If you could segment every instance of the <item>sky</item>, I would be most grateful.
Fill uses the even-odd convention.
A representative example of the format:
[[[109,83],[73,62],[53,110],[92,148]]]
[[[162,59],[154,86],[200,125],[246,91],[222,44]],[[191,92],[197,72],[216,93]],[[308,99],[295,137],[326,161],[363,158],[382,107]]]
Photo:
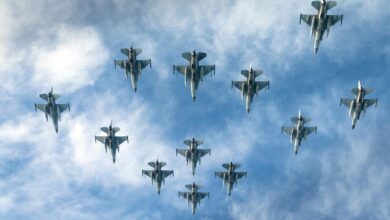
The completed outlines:
[[[351,0],[339,1],[329,14],[344,14],[343,24],[336,24],[320,45],[319,53],[315,56],[309,26],[299,23],[299,13],[316,13],[309,1],[256,0],[192,1],[177,0],[155,1],[100,0],[96,1],[2,0],[0,7],[0,219],[318,219],[390,219],[390,145],[387,137],[390,132],[389,108],[390,58],[390,13],[387,0],[357,1]],[[216,64],[216,74],[205,78],[198,88],[196,103],[192,101],[189,88],[184,86],[184,77],[172,75],[172,64],[186,64],[180,53],[195,50],[208,54],[202,64]],[[231,80],[244,80],[239,71],[250,67],[264,71],[258,80],[270,80],[270,89],[259,93],[248,115],[239,92],[231,89]],[[152,67],[143,70],[136,95],[120,69],[114,69],[113,60],[126,58],[119,51],[132,45],[143,50],[138,59],[152,59]],[[359,79],[363,86],[375,89],[367,98],[379,98],[378,107],[371,107],[352,130],[347,108],[339,106],[340,98],[352,98],[351,89],[356,87]],[[294,155],[288,135],[281,134],[281,125],[292,125],[290,118],[297,115],[298,111],[312,119],[309,126],[318,126],[318,132],[303,142],[298,155]],[[51,122],[46,122],[43,112],[35,112],[33,103],[45,103],[38,95],[49,91],[51,87],[62,96],[57,103],[70,103],[72,111],[63,113],[57,135]],[[100,143],[94,143],[94,135],[102,135],[100,128],[111,122],[122,129],[117,135],[129,135],[129,143],[122,144],[115,165]],[[203,140],[205,148],[211,148],[211,156],[205,156],[193,177],[182,156],[175,156],[175,149],[185,147],[182,141],[193,137]],[[248,171],[248,177],[240,180],[230,198],[220,180],[214,177],[214,172],[223,170],[221,165],[231,161],[242,164],[240,171]],[[167,162],[166,169],[174,169],[174,178],[167,178],[159,197],[149,178],[141,176],[141,169],[150,169],[146,163],[158,159]],[[186,190],[184,185],[193,182],[203,185],[203,191],[210,192],[210,198],[203,200],[194,217],[184,198],[178,198],[177,192]]]

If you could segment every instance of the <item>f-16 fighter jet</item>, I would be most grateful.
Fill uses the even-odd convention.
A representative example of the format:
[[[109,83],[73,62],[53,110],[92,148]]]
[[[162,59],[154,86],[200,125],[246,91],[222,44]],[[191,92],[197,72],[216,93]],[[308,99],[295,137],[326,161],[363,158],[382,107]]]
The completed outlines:
[[[359,120],[361,112],[365,113],[367,108],[375,103],[375,107],[377,105],[378,99],[365,99],[365,95],[366,95],[373,92],[373,89],[367,88],[363,88],[360,81],[358,81],[358,87],[351,90],[351,92],[355,94],[355,98],[353,99],[343,99],[343,97],[340,101],[340,105],[343,104],[347,107],[349,108],[349,115],[352,119],[352,129],[354,129],[356,125],[357,120]]]
[[[100,129],[108,135],[106,136],[95,136],[95,144],[97,140],[98,141],[104,144],[106,152],[108,147],[111,151],[113,162],[114,164],[116,160],[116,152],[119,152],[119,146],[125,141],[129,142],[128,137],[129,136],[116,136],[116,133],[120,131],[120,128],[118,127],[112,127],[112,121],[108,128],[107,127],[103,127]]]
[[[142,49],[137,49],[133,48],[133,44],[130,48],[125,48],[121,49],[121,53],[122,53],[128,57],[128,59],[126,60],[114,60],[115,68],[118,66],[123,69],[124,69],[126,79],[128,79],[129,75],[130,75],[132,86],[135,92],[137,91],[137,83],[138,79],[141,74],[141,70],[145,68],[148,64],[151,68],[151,59],[145,60],[137,60],[137,56],[141,53],[142,53]]]
[[[243,177],[245,176],[246,177],[247,176],[247,172],[236,172],[235,169],[237,169],[241,166],[240,164],[236,164],[232,162],[226,164],[222,164],[223,167],[229,171],[225,172],[215,172],[215,176],[216,176],[220,177],[223,181],[223,185],[225,186],[226,184],[227,188],[229,197],[231,194],[232,188],[233,190],[234,185],[237,185],[237,181]]]
[[[201,65],[200,66],[199,61],[203,59],[207,56],[207,54],[203,52],[196,53],[194,49],[192,53],[188,52],[182,53],[182,57],[189,61],[189,65],[173,65],[173,73],[178,72],[184,76],[184,82],[186,87],[188,82],[189,84],[190,82],[191,90],[191,95],[193,99],[194,102],[196,98],[196,91],[201,80],[202,81],[203,81],[203,77],[213,71],[215,75],[215,65]]]
[[[198,192],[198,191],[201,187],[200,185],[196,185],[194,182],[192,185],[190,184],[185,185],[186,188],[192,191],[188,192],[179,192],[178,194],[179,198],[180,196],[186,199],[187,199],[188,204],[189,206],[191,202],[192,212],[194,215],[198,204],[200,205],[201,200],[205,198],[205,197],[209,197],[209,192]]]
[[[314,52],[317,54],[319,47],[321,41],[326,30],[327,36],[329,35],[330,27],[337,23],[340,20],[342,25],[343,15],[327,15],[327,11],[336,6],[337,3],[334,1],[330,1],[326,2],[325,0],[319,1],[313,1],[312,4],[313,7],[318,10],[318,15],[312,15],[300,14],[300,24],[302,19],[305,22],[310,26],[311,26],[311,30],[310,34],[314,39]]]
[[[249,114],[250,108],[250,106],[253,100],[254,95],[258,95],[258,92],[264,88],[268,88],[269,90],[269,81],[255,81],[255,78],[261,75],[264,72],[261,70],[253,70],[251,66],[249,70],[242,70],[240,73],[248,79],[245,81],[232,81],[232,88],[234,87],[233,86],[240,90],[241,90],[241,98],[246,100],[246,109]]]
[[[163,167],[167,164],[164,162],[160,162],[159,163],[158,158],[156,162],[150,162],[147,164],[155,169],[151,170],[142,170],[142,175],[144,175],[144,174],[150,177],[152,181],[152,183],[153,185],[155,181],[156,183],[158,195],[159,193],[160,195],[161,183],[165,183],[165,178],[171,175],[173,176],[174,175],[174,171],[172,170],[162,170],[162,166]]]
[[[50,92],[47,94],[40,94],[39,97],[47,101],[47,104],[34,104],[35,108],[35,112],[38,109],[44,112],[46,118],[47,122],[48,120],[49,115],[54,125],[56,133],[58,133],[58,121],[61,121],[61,113],[65,111],[65,110],[69,110],[70,112],[70,105],[68,104],[56,104],[56,100],[61,96],[58,94],[54,94],[53,89],[53,87]]]
[[[207,154],[211,155],[211,150],[209,149],[198,149],[198,146],[204,143],[203,142],[202,140],[197,140],[194,138],[191,139],[193,140],[184,140],[183,143],[190,147],[187,149],[176,149],[176,155],[179,154],[184,155],[182,156],[186,157],[187,166],[189,162],[191,162],[192,168],[192,173],[194,176],[195,172],[196,166],[198,162],[201,163],[201,157],[205,156]]]
[[[282,133],[283,131],[286,133],[291,136],[291,142],[293,145],[293,149],[295,153],[295,155],[297,154],[303,138],[306,140],[307,136],[313,132],[317,133],[317,127],[305,127],[304,125],[310,121],[311,121],[311,119],[307,117],[303,117],[300,112],[300,110],[299,109],[298,117],[292,117],[290,120],[296,124],[294,127],[286,127],[282,126]]]

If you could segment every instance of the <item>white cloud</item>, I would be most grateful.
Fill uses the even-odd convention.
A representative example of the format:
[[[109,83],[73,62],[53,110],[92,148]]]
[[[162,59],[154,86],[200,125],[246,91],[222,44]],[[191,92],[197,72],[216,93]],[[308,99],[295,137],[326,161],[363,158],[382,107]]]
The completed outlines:
[[[74,29],[65,26],[59,28],[56,32],[54,39],[54,43],[47,43],[49,39],[45,39],[44,41],[34,45],[31,54],[34,60],[34,74],[32,78],[33,85],[40,87],[48,87],[53,86],[59,90],[66,92],[71,92],[84,86],[93,84],[102,72],[101,68],[105,65],[108,60],[108,52],[102,44],[98,34],[94,29],[90,28]]]

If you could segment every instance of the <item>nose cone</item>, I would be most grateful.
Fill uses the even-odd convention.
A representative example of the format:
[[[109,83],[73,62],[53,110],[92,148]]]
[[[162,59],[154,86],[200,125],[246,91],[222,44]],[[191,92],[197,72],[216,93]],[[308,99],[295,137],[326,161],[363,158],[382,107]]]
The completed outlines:
[[[320,48],[317,47],[315,48],[314,49],[314,53],[317,54],[318,53],[318,49]]]
[[[114,157],[113,162],[114,164],[116,160],[116,159]]]
[[[137,92],[137,88],[135,86],[134,90],[135,94]]]
[[[193,96],[192,98],[194,103],[196,100],[196,96]]]
[[[298,152],[298,151],[294,151],[295,153],[296,156]]]

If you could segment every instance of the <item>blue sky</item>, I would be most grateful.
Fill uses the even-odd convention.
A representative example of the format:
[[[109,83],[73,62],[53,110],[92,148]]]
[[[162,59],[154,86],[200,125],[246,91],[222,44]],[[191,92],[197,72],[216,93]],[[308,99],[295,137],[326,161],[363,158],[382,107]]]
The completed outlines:
[[[235,1],[200,1],[196,3],[184,1],[44,1],[6,1],[0,1],[0,106],[0,219],[283,219],[390,219],[390,185],[389,106],[389,99],[390,13],[385,0],[365,1],[339,1],[337,7],[331,10],[331,14],[344,14],[344,23],[333,27],[328,38],[321,43],[318,55],[314,55],[309,26],[299,23],[299,13],[316,13],[308,1],[255,0]],[[172,75],[172,64],[186,64],[180,53],[194,50],[208,52],[204,63],[216,65],[216,76],[205,78],[199,87],[196,103],[192,103],[189,88],[184,88],[184,78]],[[122,71],[114,69],[113,59],[124,58],[119,50],[132,44],[143,51],[139,58],[152,59],[153,69],[145,69],[139,83],[137,95],[133,92]],[[270,80],[270,90],[261,92],[252,105],[252,111],[248,116],[238,91],[231,90],[231,80],[243,80],[239,70],[247,69],[250,65],[265,72],[259,79]],[[357,86],[358,80],[375,91],[368,98],[379,98],[378,106],[371,108],[352,131],[347,108],[338,106],[340,98],[352,97],[351,89]],[[281,125],[291,125],[290,119],[299,109],[314,120],[309,124],[318,126],[318,134],[309,137],[302,146],[298,155],[294,156],[288,136],[280,133]],[[61,95],[60,103],[71,103],[71,111],[64,114],[56,135],[52,124],[45,121],[43,114],[34,111],[33,103],[42,103],[37,94],[48,92],[51,86]],[[175,155],[175,148],[183,148],[182,140],[195,136],[205,141],[204,147],[213,149],[211,156],[205,156],[194,178],[183,158]],[[101,134],[98,128],[109,125],[110,120],[121,129],[120,135],[128,135],[131,143],[122,145],[115,166],[101,144],[94,144],[94,135]],[[214,171],[222,170],[221,164],[231,160],[242,164],[242,170],[248,171],[248,178],[242,180],[229,199],[220,179],[214,178]],[[157,158],[168,163],[166,168],[175,170],[175,178],[168,178],[159,197],[149,178],[141,177],[141,169],[148,168],[147,163]],[[177,191],[185,191],[184,184],[199,182],[210,194],[210,198],[203,201],[194,218],[184,199],[177,198]]]

